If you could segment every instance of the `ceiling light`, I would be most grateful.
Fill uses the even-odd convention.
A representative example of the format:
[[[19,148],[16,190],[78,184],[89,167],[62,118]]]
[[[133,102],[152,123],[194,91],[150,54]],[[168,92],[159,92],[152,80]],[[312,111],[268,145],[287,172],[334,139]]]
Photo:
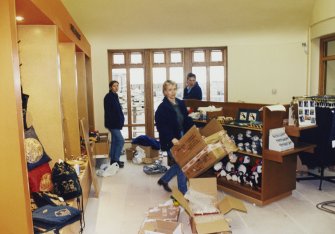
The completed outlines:
[[[24,17],[20,16],[16,16],[16,21],[20,21],[19,22],[24,20]]]

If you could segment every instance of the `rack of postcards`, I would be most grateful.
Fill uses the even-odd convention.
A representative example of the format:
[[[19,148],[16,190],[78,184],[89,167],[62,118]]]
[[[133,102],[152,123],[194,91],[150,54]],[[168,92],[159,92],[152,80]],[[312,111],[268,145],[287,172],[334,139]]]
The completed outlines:
[[[315,125],[316,123],[316,114],[315,107],[317,103],[313,97],[303,96],[299,97],[293,97],[292,100],[291,105],[289,109],[289,125],[292,125],[301,127]]]

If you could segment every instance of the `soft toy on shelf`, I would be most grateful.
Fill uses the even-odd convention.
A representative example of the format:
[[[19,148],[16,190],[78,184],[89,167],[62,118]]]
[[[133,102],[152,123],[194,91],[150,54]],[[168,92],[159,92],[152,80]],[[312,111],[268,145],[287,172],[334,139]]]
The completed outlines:
[[[251,187],[260,189],[261,188],[262,180],[262,160],[258,159],[259,160],[256,160],[255,164],[251,170],[252,172],[250,176],[250,183]]]
[[[228,181],[229,180],[232,180],[236,181],[237,179],[235,166],[236,160],[237,162],[237,157],[234,153],[230,153],[228,157],[229,159],[228,163],[227,161],[226,163],[221,161],[214,165],[214,170],[218,172],[217,177],[226,177]]]
[[[252,138],[252,142],[251,147],[253,155],[254,154],[261,154],[262,150],[261,143],[261,138],[260,140],[259,136],[255,135]]]
[[[237,181],[241,184],[249,184],[250,182],[249,178],[251,170],[249,169],[251,169],[250,165],[250,161],[251,161],[249,156],[245,155],[246,156],[241,156],[239,159],[239,163],[240,163],[237,169],[238,169],[237,176]]]
[[[245,134],[245,136],[244,143],[248,142],[250,145],[252,142],[252,135],[251,137],[252,131],[251,130],[247,130]]]

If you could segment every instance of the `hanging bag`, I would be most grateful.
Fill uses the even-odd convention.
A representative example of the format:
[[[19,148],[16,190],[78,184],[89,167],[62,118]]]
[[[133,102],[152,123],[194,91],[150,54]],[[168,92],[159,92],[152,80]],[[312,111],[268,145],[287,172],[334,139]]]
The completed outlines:
[[[53,192],[66,200],[72,199],[76,198],[78,208],[81,212],[82,216],[80,220],[81,224],[81,233],[85,225],[84,210],[83,203],[83,199],[80,199],[80,196],[82,196],[82,190],[78,176],[74,168],[69,164],[65,162],[56,162],[52,170],[52,179],[54,186]]]
[[[72,166],[65,162],[57,162],[54,166],[52,170],[52,179],[54,186],[54,193],[61,197],[62,197],[66,200],[67,200],[79,197],[82,195],[82,188],[81,188],[78,176],[75,170]]]

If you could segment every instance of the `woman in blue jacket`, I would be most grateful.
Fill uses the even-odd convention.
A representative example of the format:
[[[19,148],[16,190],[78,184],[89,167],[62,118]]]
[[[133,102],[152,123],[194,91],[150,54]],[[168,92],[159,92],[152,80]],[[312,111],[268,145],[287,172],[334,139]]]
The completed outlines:
[[[124,125],[124,116],[117,92],[118,92],[119,86],[119,82],[114,80],[109,83],[110,92],[106,95],[104,99],[104,111],[105,127],[111,132],[112,138],[110,150],[109,154],[110,158],[110,164],[117,162],[120,168],[124,168],[124,162],[120,161],[120,157],[124,144],[124,139],[121,133],[121,131]]]
[[[170,80],[166,80],[163,85],[163,90],[164,98],[162,103],[158,107],[155,113],[155,120],[157,129],[159,133],[159,137],[161,146],[161,150],[167,151],[168,157],[172,157],[170,150],[174,144],[178,144],[178,140],[193,126],[193,121],[188,115],[186,107],[183,101],[177,98],[176,97],[177,86],[175,82]],[[175,162],[164,175],[159,179],[158,184],[162,186],[166,191],[171,192],[171,189],[168,184],[171,179],[177,174],[178,188],[184,195],[187,190],[187,179],[179,166]]]

